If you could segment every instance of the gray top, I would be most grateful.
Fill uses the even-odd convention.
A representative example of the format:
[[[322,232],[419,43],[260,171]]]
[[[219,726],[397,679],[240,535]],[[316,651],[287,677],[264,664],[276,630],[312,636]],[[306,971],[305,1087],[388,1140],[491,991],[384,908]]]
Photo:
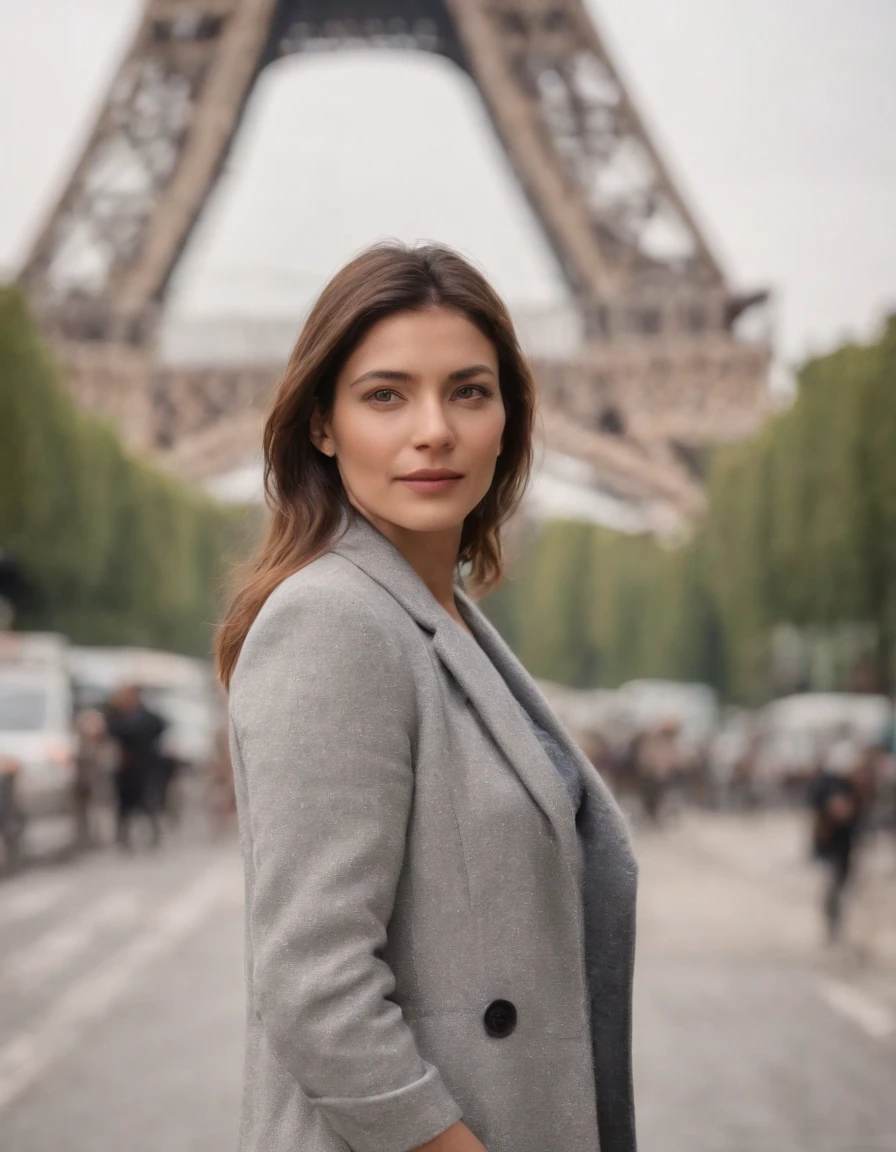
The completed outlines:
[[[634,1108],[630,1058],[619,1053],[630,1052],[632,967],[627,968],[625,1001],[607,983],[605,971],[608,948],[614,932],[625,928],[618,920],[609,934],[601,911],[607,907],[607,849],[612,850],[612,831],[602,824],[593,781],[598,778],[595,771],[586,782],[576,760],[537,719],[519,697],[504,668],[486,651],[492,665],[498,672],[515,707],[536,737],[564,784],[573,809],[581,870],[581,890],[584,924],[584,947],[596,1099],[600,1120],[600,1150],[614,1148],[636,1151]],[[624,1004],[626,1013],[626,1041],[617,1033],[614,1041],[611,1014]],[[629,943],[631,961],[634,955],[634,935],[632,931]]]
[[[583,874],[583,900],[589,880],[597,879],[584,874],[589,865],[580,828],[580,817],[584,817],[585,789],[581,773],[575,761],[550,732],[546,730],[513,693],[509,692],[522,715],[541,745],[565,785],[575,816]],[[593,1001],[596,992],[595,987],[589,987],[589,995]]]
[[[607,988],[602,969],[607,943],[605,925],[600,922],[600,910],[606,899],[604,879],[605,863],[601,856],[600,847],[608,839],[595,814],[594,795],[589,795],[588,786],[575,759],[539,722],[517,695],[501,668],[492,661],[508,689],[508,694],[537,739],[565,785],[574,813],[581,868],[581,887],[585,932],[584,941],[596,1095],[599,1110],[602,1114],[600,1147],[628,1148],[635,1152],[635,1128],[630,1065],[626,1071],[628,1090],[612,1084],[606,1072]],[[627,1117],[617,1126],[616,1121],[604,1122],[603,1117],[624,1115]],[[629,972],[627,997],[630,1005],[631,976]],[[603,1079],[603,1093],[597,1088]],[[626,1027],[631,1028],[630,1016]]]
[[[520,705],[528,723],[566,786],[574,811],[578,817],[583,800],[584,786],[578,766],[572,758],[553,736],[526,710]]]

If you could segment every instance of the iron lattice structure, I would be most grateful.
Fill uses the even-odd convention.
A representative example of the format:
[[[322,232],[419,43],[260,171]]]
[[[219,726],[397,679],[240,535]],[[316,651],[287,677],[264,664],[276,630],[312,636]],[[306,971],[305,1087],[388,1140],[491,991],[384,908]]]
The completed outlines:
[[[654,464],[665,454],[670,476],[676,468],[667,443],[700,444],[736,437],[756,426],[763,416],[769,349],[733,339],[732,325],[740,313],[764,294],[744,299],[732,293],[701,229],[678,191],[581,0],[149,0],[132,46],[121,64],[82,156],[23,267],[20,278],[36,311],[69,367],[73,390],[84,404],[114,416],[130,440],[147,448],[170,449],[189,473],[186,445],[197,435],[213,442],[215,426],[223,422],[232,453],[234,398],[245,405],[245,386],[223,372],[194,374],[162,370],[154,360],[155,335],[172,274],[219,176],[256,80],[265,66],[282,56],[363,46],[439,53],[467,72],[477,86],[518,180],[542,225],[583,319],[587,347],[574,363],[537,365],[550,436],[580,457],[606,456],[605,437],[636,443],[632,476],[648,445]]]

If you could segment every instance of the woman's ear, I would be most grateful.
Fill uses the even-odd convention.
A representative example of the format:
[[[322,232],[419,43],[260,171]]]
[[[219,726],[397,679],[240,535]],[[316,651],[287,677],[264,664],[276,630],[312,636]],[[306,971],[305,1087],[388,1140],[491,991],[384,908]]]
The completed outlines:
[[[318,405],[315,405],[310,422],[309,432],[310,438],[315,447],[326,456],[331,457],[335,454],[327,424],[324,420]]]

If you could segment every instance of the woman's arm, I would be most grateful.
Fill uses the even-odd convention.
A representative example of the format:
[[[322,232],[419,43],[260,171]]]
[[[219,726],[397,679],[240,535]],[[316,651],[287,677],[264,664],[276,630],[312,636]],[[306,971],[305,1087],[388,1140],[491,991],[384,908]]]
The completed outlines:
[[[391,1152],[420,1146],[458,1121],[462,1113],[435,1068],[420,1057],[414,1038],[394,1000],[395,976],[381,956],[403,860],[413,786],[412,745],[416,723],[416,694],[410,670],[397,643],[367,604],[348,595],[323,574],[300,573],[274,592],[248,634],[232,683],[230,702],[236,779],[245,799],[241,823],[248,870],[248,911],[253,963],[251,976],[256,1012],[277,1057],[354,1152]]]

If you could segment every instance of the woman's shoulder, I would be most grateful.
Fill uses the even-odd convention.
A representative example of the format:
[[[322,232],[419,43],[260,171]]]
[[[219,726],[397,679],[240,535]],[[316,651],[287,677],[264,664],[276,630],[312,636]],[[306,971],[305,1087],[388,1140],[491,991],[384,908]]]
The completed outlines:
[[[377,610],[377,593],[382,591],[366,574],[349,561],[334,552],[327,552],[284,579],[269,595],[250,628],[246,638],[247,643],[257,634],[292,628],[306,632],[310,629],[339,632],[357,627],[367,621],[375,623],[380,614]]]
[[[378,661],[401,658],[395,618],[384,609],[382,589],[354,564],[334,552],[327,552],[285,579],[270,594],[247,632],[234,673],[231,692],[250,674],[269,668],[306,665],[313,670],[325,665],[356,664],[375,656]]]
[[[328,551],[284,579],[269,595],[256,619],[256,623],[263,623],[267,617],[314,605],[324,605],[343,616],[361,615],[372,598],[371,579],[353,564],[335,552]]]

